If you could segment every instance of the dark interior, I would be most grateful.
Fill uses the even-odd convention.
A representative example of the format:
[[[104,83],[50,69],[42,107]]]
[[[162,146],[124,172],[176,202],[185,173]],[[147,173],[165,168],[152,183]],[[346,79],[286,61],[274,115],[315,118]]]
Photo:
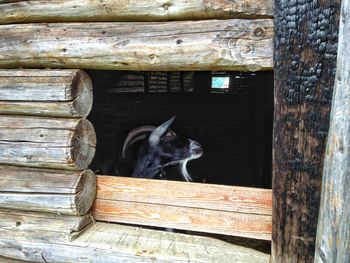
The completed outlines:
[[[97,148],[96,155],[91,165],[91,169],[97,170],[105,163],[120,157],[123,142],[128,132],[134,128],[144,125],[152,125],[157,126],[176,114],[176,119],[171,127],[177,134],[200,142],[204,149],[204,153],[201,158],[190,162],[188,168],[195,181],[199,182],[267,188],[271,188],[272,130],[273,100],[273,72],[154,72],[108,71],[88,71],[93,83],[94,91],[94,104],[89,119],[94,125],[97,136]],[[229,85],[223,88],[212,87],[212,77],[224,77],[229,78]],[[176,173],[175,168],[166,168],[166,174],[175,175],[169,177],[175,180],[181,180],[181,176]],[[128,176],[127,169],[124,176]]]

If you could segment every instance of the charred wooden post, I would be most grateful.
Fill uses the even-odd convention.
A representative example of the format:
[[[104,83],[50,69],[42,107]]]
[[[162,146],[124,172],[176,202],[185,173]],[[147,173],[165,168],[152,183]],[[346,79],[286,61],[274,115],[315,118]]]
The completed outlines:
[[[336,60],[339,10],[339,1],[284,1],[276,1],[275,12],[275,51],[274,58],[275,96],[273,172],[273,213],[272,254],[273,262],[313,262],[321,183],[322,168],[325,145],[325,139],[327,134]]]
[[[340,21],[338,54],[336,79],[334,88],[330,127],[328,137],[327,147],[324,165],[322,187],[320,210],[318,222],[315,261],[317,263],[336,262],[343,263],[350,262],[350,212],[349,208],[350,200],[350,102],[350,51],[349,47],[350,37],[350,0],[343,0]]]
[[[37,70],[0,70],[0,114],[34,115],[66,117],[86,117],[90,112],[92,105],[92,85],[89,76],[84,72],[80,70],[51,70],[39,69]]]
[[[33,117],[13,116],[3,116],[0,116],[0,163],[26,166],[52,168],[81,170],[87,168],[91,161],[95,153],[96,139],[94,129],[91,123],[87,119]]]
[[[233,1],[211,0],[163,0],[159,1],[139,0],[136,5],[132,0],[93,1],[85,0],[52,0],[48,2],[44,0],[38,0],[34,1],[4,1],[0,2],[0,23],[37,22],[97,21],[150,21],[173,20],[216,19],[214,18],[246,18],[271,17],[273,12],[273,0],[253,0]]]
[[[233,20],[182,21],[151,23],[134,22],[130,23],[60,23],[44,24],[16,24],[0,26],[0,67],[6,68],[23,67],[46,67],[103,69],[122,70],[157,70],[164,71],[181,70],[185,71],[192,70],[271,70],[273,65],[272,61],[273,47],[272,43],[273,33],[273,19],[258,19],[254,20],[232,19]]]
[[[0,208],[6,208],[33,211],[56,213],[72,215],[81,215],[87,213],[90,209],[94,200],[96,191],[96,178],[93,172],[89,170],[76,172],[72,171],[55,170],[5,166],[0,166]]]

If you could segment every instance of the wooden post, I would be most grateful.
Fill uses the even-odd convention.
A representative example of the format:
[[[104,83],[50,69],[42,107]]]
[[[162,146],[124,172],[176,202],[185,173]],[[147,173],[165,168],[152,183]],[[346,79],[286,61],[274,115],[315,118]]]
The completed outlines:
[[[56,213],[72,215],[81,215],[87,213],[90,209],[94,200],[96,191],[96,178],[93,172],[89,170],[81,171],[70,171],[46,169],[40,169],[9,166],[0,166],[0,208],[18,209],[23,210]]]
[[[181,21],[150,23],[135,22],[131,23],[63,23],[41,24],[22,24],[0,25],[0,67],[6,68],[23,67],[46,67],[103,69],[120,70],[157,70],[161,71],[182,70],[250,70],[254,71],[272,69],[273,40],[273,19],[258,19],[254,20],[236,19],[229,20]]]
[[[273,155],[273,220],[272,243],[272,256],[273,262],[313,262],[318,211],[320,198],[321,179],[326,136],[328,131],[329,113],[330,109],[336,61],[338,22],[340,8],[339,1],[315,1],[311,0],[301,1],[292,1],[282,0],[275,2],[275,52],[274,57],[275,101]]]
[[[132,0],[117,0],[101,1],[79,0],[52,0],[48,2],[44,0],[37,0],[33,1],[0,1],[0,23],[37,22],[98,21],[150,21],[173,20],[189,20],[200,19],[223,18],[252,18],[272,16],[273,10],[273,0],[242,0],[238,1],[208,0],[163,0],[159,1],[139,0],[135,2]]]
[[[318,222],[316,246],[315,263],[324,263],[329,262],[346,263],[350,262],[350,157],[350,51],[349,47],[350,37],[350,0],[343,0],[340,21],[338,53],[336,80],[334,88],[330,127],[328,138],[327,147],[324,166],[320,210]]]
[[[96,138],[93,126],[87,119],[59,118],[32,117],[14,116],[6,116],[2,115],[0,118],[0,163],[26,166],[52,168],[81,170],[87,168],[94,156],[96,143]]]
[[[0,114],[35,115],[65,117],[86,117],[91,110],[93,98],[91,81],[88,75],[83,70],[48,70],[44,69],[32,70],[6,70],[0,69]]]

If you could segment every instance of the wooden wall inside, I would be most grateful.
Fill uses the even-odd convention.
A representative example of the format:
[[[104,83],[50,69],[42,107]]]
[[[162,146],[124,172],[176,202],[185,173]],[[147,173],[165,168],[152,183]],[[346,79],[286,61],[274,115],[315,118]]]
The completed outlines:
[[[273,81],[272,72],[246,73],[230,72],[233,93],[227,94],[212,94],[210,90],[211,84],[210,80],[211,72],[197,73],[174,72],[168,75],[172,77],[178,74],[183,75],[182,92],[165,92],[159,88],[157,94],[152,89],[146,87],[146,94],[134,91],[142,91],[145,85],[151,87],[152,77],[159,76],[158,83],[167,84],[163,74],[154,72],[149,74],[141,72],[89,71],[88,73],[92,79],[94,87],[94,102],[93,109],[89,117],[96,130],[98,141],[96,156],[91,167],[95,169],[100,166],[101,162],[120,154],[123,141],[130,130],[140,125],[158,125],[176,114],[176,119],[172,129],[180,135],[199,141],[204,148],[205,153],[202,158],[190,162],[189,169],[196,181],[203,182],[232,185],[240,185],[270,188],[271,158],[272,116],[272,93]],[[173,85],[173,90],[181,91],[181,87]],[[133,93],[125,93],[127,88]],[[173,172],[168,170],[169,175]],[[181,180],[180,177],[173,178]],[[192,89],[190,84],[192,79]]]

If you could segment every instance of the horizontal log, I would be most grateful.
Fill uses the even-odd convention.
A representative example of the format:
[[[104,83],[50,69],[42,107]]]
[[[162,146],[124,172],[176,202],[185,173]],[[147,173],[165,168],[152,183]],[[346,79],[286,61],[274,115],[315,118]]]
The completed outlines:
[[[176,262],[178,263],[185,262],[211,262],[230,263],[234,262],[251,263],[265,263],[269,262],[269,255],[250,249],[234,245],[218,240],[211,238],[173,233],[169,232],[144,229],[134,227],[110,224],[97,222],[86,230],[81,236],[70,242],[62,242],[58,240],[52,239],[44,241],[38,240],[34,240],[28,241],[20,237],[11,235],[0,238],[0,254],[7,257],[37,262],[79,262],[112,263],[163,262],[170,263]]]
[[[0,1],[0,23],[4,24],[22,22],[56,22],[79,21],[151,21],[174,20],[183,20],[233,18],[243,18],[272,17],[273,13],[273,1],[269,0],[245,0],[241,1],[213,0],[175,0],[167,1],[163,0],[159,1],[140,0],[136,2],[129,0],[92,1],[86,0],[37,0],[33,1]]]
[[[229,186],[180,182],[114,177],[108,176],[98,176],[96,198],[91,212],[96,220],[112,222],[146,225],[229,235],[260,239],[271,240],[271,233],[272,195],[271,190]]]
[[[0,239],[9,236],[15,239],[30,241],[32,240],[45,241],[55,240],[60,242],[71,241],[80,236],[93,222],[93,217],[89,214],[81,216],[75,216],[59,215],[44,213],[38,213],[0,209]]]
[[[272,194],[271,189],[265,189],[231,186],[211,184],[193,183],[187,183],[175,181],[153,180],[123,177],[105,176],[97,176],[97,191],[96,198],[106,200],[114,200],[130,202],[141,202],[153,204],[157,204],[209,209],[214,210],[272,216]]]
[[[4,166],[0,166],[0,207],[3,208],[17,209],[31,211],[47,212],[74,215],[82,215],[88,212],[92,205],[96,191],[96,178],[93,172],[89,170],[73,172],[59,170],[28,168]]]
[[[27,166],[48,168],[71,169],[86,169],[94,156],[96,143],[96,138],[93,126],[88,120],[84,119],[53,118],[39,117],[7,116],[0,116],[0,163]]]
[[[92,105],[92,84],[88,75],[81,70],[48,70],[40,69],[38,70],[0,70],[0,114],[36,115],[47,116],[70,117],[86,117],[90,112]]]
[[[247,20],[241,19],[226,20],[182,21],[150,23],[133,22],[115,23],[63,23],[41,24],[16,24],[0,26],[0,67],[6,68],[27,67],[48,67],[123,70],[158,70],[162,71],[193,70],[271,70],[273,66],[273,19],[265,19]]]
[[[13,263],[28,263],[28,261],[26,261],[15,259],[10,258],[6,257],[4,257],[0,256],[0,262]]]

